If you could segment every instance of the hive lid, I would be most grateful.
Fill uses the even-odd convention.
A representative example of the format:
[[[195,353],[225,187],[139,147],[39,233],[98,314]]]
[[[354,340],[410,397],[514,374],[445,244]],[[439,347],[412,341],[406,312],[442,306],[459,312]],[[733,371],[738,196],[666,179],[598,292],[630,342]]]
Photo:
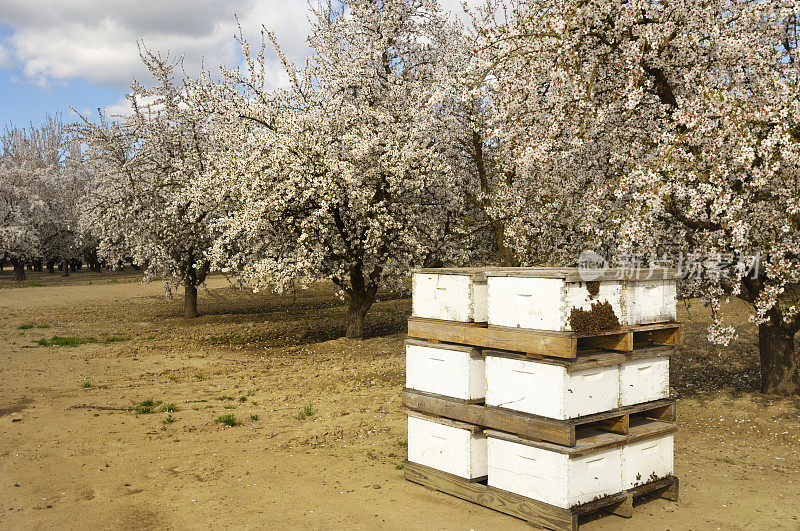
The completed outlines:
[[[485,267],[469,267],[433,268],[420,268],[411,270],[411,274],[431,274],[446,275],[469,276],[475,281],[483,282],[486,281],[486,274],[490,271],[497,271],[510,268],[506,268],[491,266]]]
[[[521,267],[519,268],[487,268],[484,274],[488,277],[550,278],[561,279],[571,282],[630,280],[640,281],[674,279],[680,278],[681,274],[678,269],[657,267],[655,268],[643,267],[639,269],[627,268],[618,268],[596,269],[572,267],[568,268],[544,267]]]

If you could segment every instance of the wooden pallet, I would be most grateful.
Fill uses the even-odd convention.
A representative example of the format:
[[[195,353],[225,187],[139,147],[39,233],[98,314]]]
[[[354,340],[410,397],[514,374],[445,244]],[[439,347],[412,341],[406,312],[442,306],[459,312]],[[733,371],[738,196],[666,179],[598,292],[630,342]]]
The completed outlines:
[[[575,446],[579,437],[597,430],[609,432],[624,436],[629,434],[632,419],[636,423],[637,419],[647,419],[670,423],[675,421],[676,417],[675,403],[674,399],[665,399],[627,407],[568,420],[559,420],[502,408],[469,403],[459,399],[405,388],[402,393],[402,403],[406,408],[426,414],[447,418],[487,428],[514,434],[524,438],[544,441],[567,446]]]
[[[682,342],[682,327],[679,323],[673,322],[634,326],[590,335],[565,332],[493,326],[485,323],[469,323],[414,317],[410,317],[408,323],[408,337],[413,338],[452,343],[524,353],[533,357],[546,356],[560,358],[575,358],[581,349],[605,349],[626,352],[633,351],[635,345],[654,344],[665,344],[676,345]]]
[[[678,479],[672,475],[621,493],[605,497],[568,509],[562,508],[489,486],[482,482],[476,482],[405,460],[404,475],[406,480],[524,520],[533,526],[556,530],[577,530],[579,525],[579,517],[603,511],[630,518],[633,510],[633,499],[645,495],[656,495],[674,501],[678,501]]]

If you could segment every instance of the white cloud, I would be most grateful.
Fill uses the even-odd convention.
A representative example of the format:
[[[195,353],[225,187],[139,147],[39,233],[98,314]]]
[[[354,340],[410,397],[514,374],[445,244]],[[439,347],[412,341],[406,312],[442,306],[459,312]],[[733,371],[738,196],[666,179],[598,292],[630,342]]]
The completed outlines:
[[[103,109],[103,113],[108,117],[112,119],[117,116],[128,116],[132,114],[133,110],[128,99],[123,96],[115,103],[111,105],[107,106]]]
[[[12,66],[13,62],[11,54],[9,50],[0,43],[0,68],[6,68]]]
[[[233,37],[237,31],[234,13],[238,14],[247,38],[256,41],[261,24],[275,30],[290,59],[301,60],[306,52],[305,38],[308,31],[307,6],[305,0],[141,0],[137,2],[109,2],[105,0],[86,0],[79,2],[68,0],[0,0],[0,21],[12,27],[13,31],[7,41],[27,80],[43,86],[62,80],[81,78],[91,82],[122,88],[129,84],[133,76],[147,76],[138,55],[137,41],[142,40],[150,49],[185,56],[185,66],[192,75],[200,71],[201,63],[213,68],[220,64],[237,65],[239,57],[239,47]],[[2,63],[4,49],[0,49],[0,67]]]
[[[236,66],[240,59],[240,49],[233,37],[238,31],[233,13],[237,13],[246,37],[254,47],[260,43],[259,30],[262,24],[275,32],[283,50],[291,60],[302,62],[308,50],[306,40],[309,29],[307,0],[140,0],[136,2],[110,2],[106,0],[25,0],[0,0],[0,22],[13,27],[13,33],[5,40],[9,50],[0,46],[0,68],[15,59],[28,81],[45,87],[77,78],[122,89],[129,84],[133,76],[148,78],[138,55],[137,41],[142,40],[150,49],[185,56],[185,67],[190,74],[198,73],[202,65],[215,70],[218,65]],[[461,0],[440,0],[443,7],[454,12],[466,22],[461,6]],[[286,83],[286,78],[278,61],[272,60],[274,67],[270,77],[275,84]],[[120,111],[123,101],[109,107]],[[472,7],[484,0],[468,0]]]

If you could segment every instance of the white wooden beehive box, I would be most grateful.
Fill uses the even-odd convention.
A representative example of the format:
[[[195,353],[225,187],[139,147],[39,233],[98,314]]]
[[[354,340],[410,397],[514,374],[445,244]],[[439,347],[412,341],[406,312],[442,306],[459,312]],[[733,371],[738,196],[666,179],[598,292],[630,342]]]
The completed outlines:
[[[597,281],[598,292],[591,295],[588,283],[581,278],[580,270],[576,268],[557,269],[553,268],[519,268],[513,269],[490,270],[486,272],[488,305],[487,317],[489,325],[558,331],[572,331],[569,320],[573,307],[589,311],[593,303],[608,301],[621,325],[625,326],[670,321],[676,320],[676,284],[674,278],[663,279],[663,272],[660,277],[650,280],[638,280],[627,278],[616,270],[610,268]]]
[[[660,354],[640,356],[635,354],[628,357],[626,361],[620,365],[620,407],[628,406],[651,401],[669,398],[669,350]]]
[[[620,374],[618,365],[599,366],[571,372],[564,364],[550,363],[511,354],[505,355],[491,351],[485,352],[486,390],[486,406],[495,406],[563,420],[619,408]]]
[[[602,449],[587,455],[574,456],[551,449],[559,445],[538,444],[510,435],[488,430],[488,485],[566,509],[601,497],[622,492],[622,466],[621,449],[617,447]]]
[[[670,433],[665,435],[633,442],[622,447],[622,467],[623,488],[627,490],[635,487],[674,474],[674,435]]]
[[[413,389],[452,397],[470,401],[477,401],[484,398],[486,389],[485,363],[480,350],[467,346],[427,342],[419,340],[409,339],[406,342],[406,387]]]
[[[442,268],[440,269],[420,269],[412,272],[412,315],[416,317],[466,322],[487,322],[487,283],[484,269],[474,268]]]
[[[486,437],[479,427],[460,422],[430,417],[412,411],[408,412],[408,459],[413,462],[433,468],[468,479],[482,478],[487,475],[487,442]]]

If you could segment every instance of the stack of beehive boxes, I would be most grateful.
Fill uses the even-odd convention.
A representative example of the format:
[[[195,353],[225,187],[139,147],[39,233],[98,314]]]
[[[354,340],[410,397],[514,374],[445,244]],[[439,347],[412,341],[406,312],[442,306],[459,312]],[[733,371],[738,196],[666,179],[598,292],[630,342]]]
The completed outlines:
[[[630,278],[632,274],[610,269],[588,283],[577,269],[516,268],[512,269],[459,269],[416,270],[413,274],[413,311],[406,348],[407,374],[404,404],[409,407],[407,478],[499,510],[509,507],[509,499],[494,504],[493,497],[512,494],[523,497],[512,502],[537,506],[536,515],[504,511],[548,527],[575,527],[578,515],[609,506],[622,516],[629,516],[632,496],[658,488],[668,490],[672,499],[678,491],[673,471],[674,402],[669,400],[669,354],[681,335],[676,319],[675,273],[660,270],[654,278]],[[571,329],[570,314],[574,308],[590,311],[597,302],[608,302],[621,325],[615,330],[582,334]],[[432,480],[431,471],[452,475]]]

